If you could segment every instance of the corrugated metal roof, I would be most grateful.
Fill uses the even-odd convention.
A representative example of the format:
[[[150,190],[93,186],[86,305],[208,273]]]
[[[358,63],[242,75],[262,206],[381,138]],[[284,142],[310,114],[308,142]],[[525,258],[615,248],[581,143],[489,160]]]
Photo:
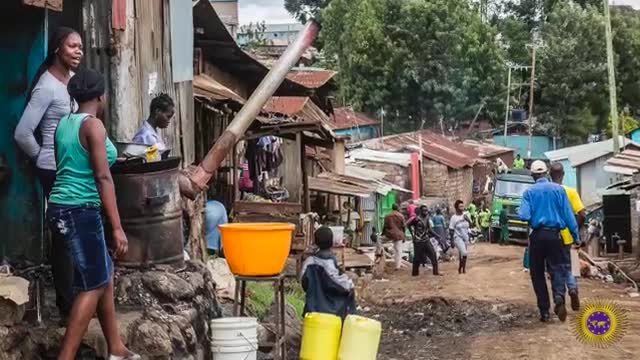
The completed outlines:
[[[381,138],[367,140],[361,143],[363,145],[368,148],[378,150],[420,152],[420,142],[422,142],[422,155],[427,158],[436,161],[454,169],[458,169],[469,166],[473,166],[480,158],[478,154],[474,149],[463,144],[451,141],[444,136],[436,134],[429,130],[416,131],[417,132],[392,135]]]
[[[516,151],[514,149],[501,146],[491,143],[472,140],[466,140],[462,143],[473,148],[477,151],[479,156],[483,158],[489,158],[506,153],[512,152]]]
[[[334,115],[332,124],[335,130],[344,129],[348,129],[356,127],[370,126],[374,125],[378,125],[381,123],[377,120],[372,118],[365,114],[359,112],[355,112],[352,107],[341,107],[334,109]]]
[[[264,107],[264,111],[272,113],[278,113],[287,115],[291,116],[295,116],[303,111],[304,107],[306,106],[309,101],[309,97],[271,97],[267,102]]]
[[[374,182],[377,185],[376,192],[384,196],[388,194],[392,190],[408,193],[412,193],[412,191],[401,187],[384,180],[384,178],[387,174],[385,172],[353,166],[345,166],[345,176],[362,180]]]
[[[208,98],[212,98],[218,100],[231,100],[241,104],[245,104],[245,99],[230,89],[226,87],[207,75],[202,74],[194,76],[193,85],[194,96],[200,96]]]
[[[337,72],[330,70],[319,69],[317,70],[293,70],[287,75],[287,79],[296,83],[312,89],[316,89],[322,87],[332,79],[337,73]]]
[[[605,171],[615,173],[626,175],[632,175],[640,172],[640,151],[632,149],[628,149],[611,158],[606,161],[604,168]]]
[[[354,161],[367,161],[385,163],[399,165],[405,167],[411,166],[411,154],[402,152],[393,152],[378,150],[374,150],[366,148],[357,148],[355,149],[349,150],[347,160]]]
[[[309,190],[328,193],[339,195],[354,196],[363,198],[367,198],[375,191],[368,187],[350,183],[339,178],[329,177],[308,177]]]
[[[579,145],[546,152],[543,154],[551,161],[558,161],[568,159],[572,167],[578,166],[604,156],[613,152],[613,139],[608,139],[608,140],[592,143]],[[632,143],[630,140],[620,135],[619,140],[620,150]]]
[[[272,97],[264,106],[263,110],[268,113],[272,113],[283,114],[296,120],[316,122],[322,124],[328,131],[332,133],[332,137],[336,137],[331,128],[331,122],[329,116],[312,101],[307,97]]]

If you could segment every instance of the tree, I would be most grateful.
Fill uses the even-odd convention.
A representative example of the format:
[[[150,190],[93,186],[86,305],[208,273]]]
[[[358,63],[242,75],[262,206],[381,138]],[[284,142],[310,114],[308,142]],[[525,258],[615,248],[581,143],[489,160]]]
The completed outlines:
[[[405,131],[418,129],[424,120],[426,126],[436,127],[442,118],[447,128],[456,126],[457,121],[471,119],[482,104],[484,117],[495,117],[501,112],[505,73],[502,58],[502,51],[496,40],[497,32],[495,28],[482,20],[480,14],[465,0],[404,1],[400,0],[332,0],[323,13],[323,30],[321,34],[327,57],[335,58],[340,75],[340,90],[343,98],[358,109],[373,112],[384,109],[392,131]]]
[[[240,33],[245,40],[242,48],[249,49],[253,49],[260,46],[268,45],[268,41],[264,36],[266,29],[266,24],[263,20],[263,22],[251,23],[244,25],[240,27]]]
[[[571,2],[557,5],[542,28],[542,38],[545,46],[540,50],[537,108],[537,113],[540,121],[556,129],[567,143],[583,143],[589,133],[593,132],[598,124],[603,128],[608,115],[608,101],[606,55],[604,49],[604,20],[602,14],[594,7],[583,8]]]
[[[616,76],[618,91],[619,107],[629,107],[631,114],[639,115],[640,110],[640,72],[637,70],[640,69],[640,13],[632,8],[612,8],[612,14],[613,44],[616,57]]]
[[[296,18],[299,22],[306,23],[309,19],[317,18],[320,14],[321,10],[327,6],[331,0],[285,0],[285,9]]]
[[[619,135],[624,136],[628,134],[639,127],[639,123],[629,112],[625,110],[619,114]],[[612,123],[610,117],[607,126],[607,133],[610,137],[612,133]]]

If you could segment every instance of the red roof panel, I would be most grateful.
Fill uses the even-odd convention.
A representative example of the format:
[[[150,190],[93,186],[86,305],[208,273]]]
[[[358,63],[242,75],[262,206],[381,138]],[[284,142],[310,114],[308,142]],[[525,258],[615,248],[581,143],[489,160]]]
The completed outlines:
[[[392,151],[412,150],[419,151],[419,145],[422,140],[423,156],[427,158],[441,163],[455,169],[459,169],[468,166],[473,166],[479,159],[478,152],[472,148],[458,142],[454,142],[443,136],[437,134],[429,130],[424,130],[411,133],[407,133],[392,135],[381,138],[371,139],[362,143],[367,147],[373,149]],[[420,135],[422,135],[422,139],[420,140]]]
[[[348,129],[356,127],[379,125],[380,123],[378,120],[371,118],[365,114],[356,112],[350,107],[343,107],[334,109],[334,117],[332,122],[334,130],[344,129]]]
[[[298,71],[294,70],[287,75],[287,79],[294,82],[309,88],[314,89],[320,88],[330,81],[337,73],[337,72],[329,70],[302,70]]]
[[[309,97],[271,97],[267,102],[263,108],[264,111],[271,113],[278,113],[290,116],[294,116],[302,111],[309,100]]]

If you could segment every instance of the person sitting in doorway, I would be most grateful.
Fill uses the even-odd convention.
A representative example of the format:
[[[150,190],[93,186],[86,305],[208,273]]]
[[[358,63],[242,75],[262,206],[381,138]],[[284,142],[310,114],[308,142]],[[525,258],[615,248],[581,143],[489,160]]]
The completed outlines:
[[[156,146],[159,151],[166,150],[166,146],[162,137],[157,130],[162,129],[166,129],[169,125],[171,120],[175,114],[175,105],[173,99],[167,94],[161,93],[152,100],[150,106],[150,114],[147,120],[143,124],[132,140],[133,143],[151,146]]]
[[[337,260],[331,252],[331,248],[333,244],[333,232],[328,226],[323,226],[314,231],[315,244],[318,249],[316,253],[305,260],[302,267],[302,276],[301,280],[302,286],[306,293],[305,305],[303,313],[315,312],[333,314],[344,318],[348,315],[355,313],[356,308],[354,284],[350,278],[339,270]]]

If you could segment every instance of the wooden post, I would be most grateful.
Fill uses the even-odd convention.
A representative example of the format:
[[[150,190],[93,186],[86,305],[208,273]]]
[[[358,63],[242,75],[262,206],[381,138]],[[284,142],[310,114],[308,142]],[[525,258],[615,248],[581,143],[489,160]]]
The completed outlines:
[[[295,141],[284,139],[282,145],[283,161],[281,167],[284,180],[283,185],[289,192],[289,202],[302,203],[301,195],[301,191],[303,187],[303,172],[301,168],[302,158],[305,157],[301,153],[301,139],[302,133],[297,133]]]
[[[303,209],[304,213],[308,213],[311,212],[310,196],[308,176],[307,167],[306,150],[306,146],[302,138],[300,142],[301,152],[302,181],[303,187],[303,195],[302,199]]]
[[[237,169],[238,160],[237,157],[237,144],[235,144],[232,149],[232,163],[230,171],[232,177],[233,191],[232,199],[231,204],[235,203],[239,198],[239,183]]]
[[[355,248],[359,247],[361,243],[365,241],[364,236],[364,231],[365,221],[364,217],[363,200],[362,198],[358,197],[357,200],[359,211],[359,216],[360,216],[358,236],[359,236],[358,241],[356,241],[354,248]]]

